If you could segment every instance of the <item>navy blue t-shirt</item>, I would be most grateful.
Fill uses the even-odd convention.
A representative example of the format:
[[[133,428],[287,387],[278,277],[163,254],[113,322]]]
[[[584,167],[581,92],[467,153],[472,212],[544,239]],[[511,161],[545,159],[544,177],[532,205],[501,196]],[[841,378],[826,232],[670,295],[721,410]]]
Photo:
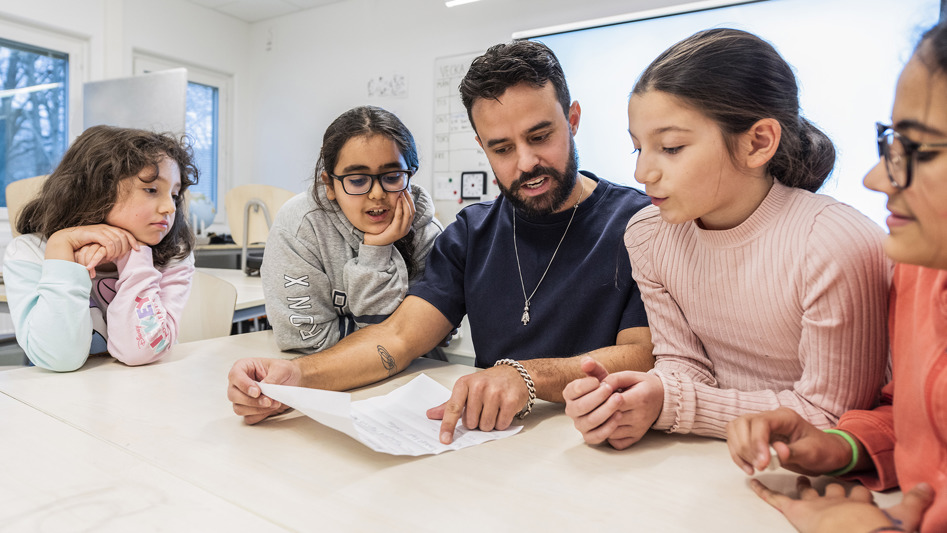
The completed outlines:
[[[579,205],[573,222],[545,278],[531,301],[529,325],[522,325],[524,299],[514,252],[512,217],[514,208],[502,196],[496,200],[474,204],[464,209],[436,240],[428,259],[423,277],[410,288],[409,293],[434,305],[452,324],[459,325],[464,315],[468,315],[478,368],[489,367],[502,358],[521,360],[550,357],[569,357],[614,344],[619,330],[647,326],[646,314],[637,287],[632,278],[628,254],[623,243],[623,234],[627,223],[638,210],[650,203],[648,197],[637,189],[616,185],[583,171],[585,175],[598,182],[591,195]],[[573,213],[571,208],[533,220],[516,213],[517,246],[527,296],[536,287]]]

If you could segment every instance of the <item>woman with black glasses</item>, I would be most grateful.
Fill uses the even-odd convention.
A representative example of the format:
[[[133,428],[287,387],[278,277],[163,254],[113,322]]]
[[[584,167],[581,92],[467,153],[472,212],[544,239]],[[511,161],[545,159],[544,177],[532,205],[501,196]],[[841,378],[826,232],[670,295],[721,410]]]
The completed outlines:
[[[743,417],[730,423],[728,441],[734,461],[748,473],[766,468],[771,460],[770,443],[783,468],[808,475],[837,475],[860,481],[873,491],[899,486],[906,492],[901,504],[883,511],[873,505],[870,491],[859,485],[847,495],[840,485],[828,484],[822,497],[811,487],[807,478],[799,478],[800,500],[794,500],[752,480],[754,491],[779,510],[801,531],[900,531],[947,532],[947,23],[943,22],[926,33],[898,80],[891,125],[878,124],[879,164],[864,178],[865,187],[887,194],[889,234],[884,244],[886,254],[897,262],[891,299],[889,326],[894,379],[883,388],[883,405],[871,411],[852,410],[842,416],[836,429],[820,431],[794,413],[784,409]]]
[[[434,216],[433,201],[426,191],[409,181],[418,168],[418,154],[412,134],[394,114],[377,107],[361,106],[341,114],[326,130],[312,186],[286,203],[279,212],[270,233],[261,270],[267,314],[280,350],[296,350],[308,353],[324,350],[359,328],[382,321],[399,306],[413,280],[420,278],[426,257],[442,228]]]

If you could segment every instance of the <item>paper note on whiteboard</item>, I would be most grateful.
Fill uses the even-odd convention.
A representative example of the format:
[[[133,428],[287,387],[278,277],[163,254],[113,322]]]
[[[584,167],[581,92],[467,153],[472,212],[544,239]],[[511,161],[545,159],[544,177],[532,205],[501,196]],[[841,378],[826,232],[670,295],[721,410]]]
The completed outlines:
[[[422,373],[409,383],[383,396],[352,402],[348,393],[260,383],[261,390],[266,396],[296,409],[317,421],[350,436],[376,451],[390,454],[415,456],[429,454],[437,454],[511,436],[520,431],[523,426],[514,426],[506,430],[487,432],[466,429],[462,424],[457,424],[452,444],[444,445],[439,440],[440,420],[428,420],[425,413],[427,409],[442,404],[450,398],[450,391]]]

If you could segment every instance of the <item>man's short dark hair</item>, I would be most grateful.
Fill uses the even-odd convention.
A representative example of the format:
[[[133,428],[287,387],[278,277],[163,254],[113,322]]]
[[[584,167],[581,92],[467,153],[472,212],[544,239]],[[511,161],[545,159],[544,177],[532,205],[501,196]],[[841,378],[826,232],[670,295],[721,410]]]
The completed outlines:
[[[522,40],[492,46],[482,55],[474,59],[459,87],[463,103],[467,111],[470,122],[476,130],[472,115],[473,104],[479,98],[497,100],[509,88],[524,82],[538,89],[544,87],[547,82],[551,82],[565,114],[568,117],[571,100],[564,73],[558,60],[552,50],[542,43],[528,40]]]

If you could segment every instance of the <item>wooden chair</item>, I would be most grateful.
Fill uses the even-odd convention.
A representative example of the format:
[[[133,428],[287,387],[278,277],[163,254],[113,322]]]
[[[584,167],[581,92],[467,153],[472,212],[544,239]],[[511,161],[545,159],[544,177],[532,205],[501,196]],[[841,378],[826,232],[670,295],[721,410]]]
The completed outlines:
[[[13,237],[20,236],[16,229],[16,220],[25,205],[31,200],[39,194],[41,188],[48,175],[41,175],[30,178],[26,178],[15,181],[6,186],[5,193],[9,220]]]
[[[273,220],[276,214],[283,204],[295,195],[292,191],[269,185],[252,184],[236,187],[227,192],[225,196],[225,205],[228,223],[232,237],[235,243],[242,246],[241,261],[241,269],[248,274],[248,245],[265,243]],[[258,270],[259,265],[255,265],[249,270]]]
[[[189,342],[230,335],[233,322],[233,317],[237,294],[236,288],[228,282],[209,274],[199,271],[194,271],[189,299],[183,311],[179,325],[178,339],[179,343]]]

